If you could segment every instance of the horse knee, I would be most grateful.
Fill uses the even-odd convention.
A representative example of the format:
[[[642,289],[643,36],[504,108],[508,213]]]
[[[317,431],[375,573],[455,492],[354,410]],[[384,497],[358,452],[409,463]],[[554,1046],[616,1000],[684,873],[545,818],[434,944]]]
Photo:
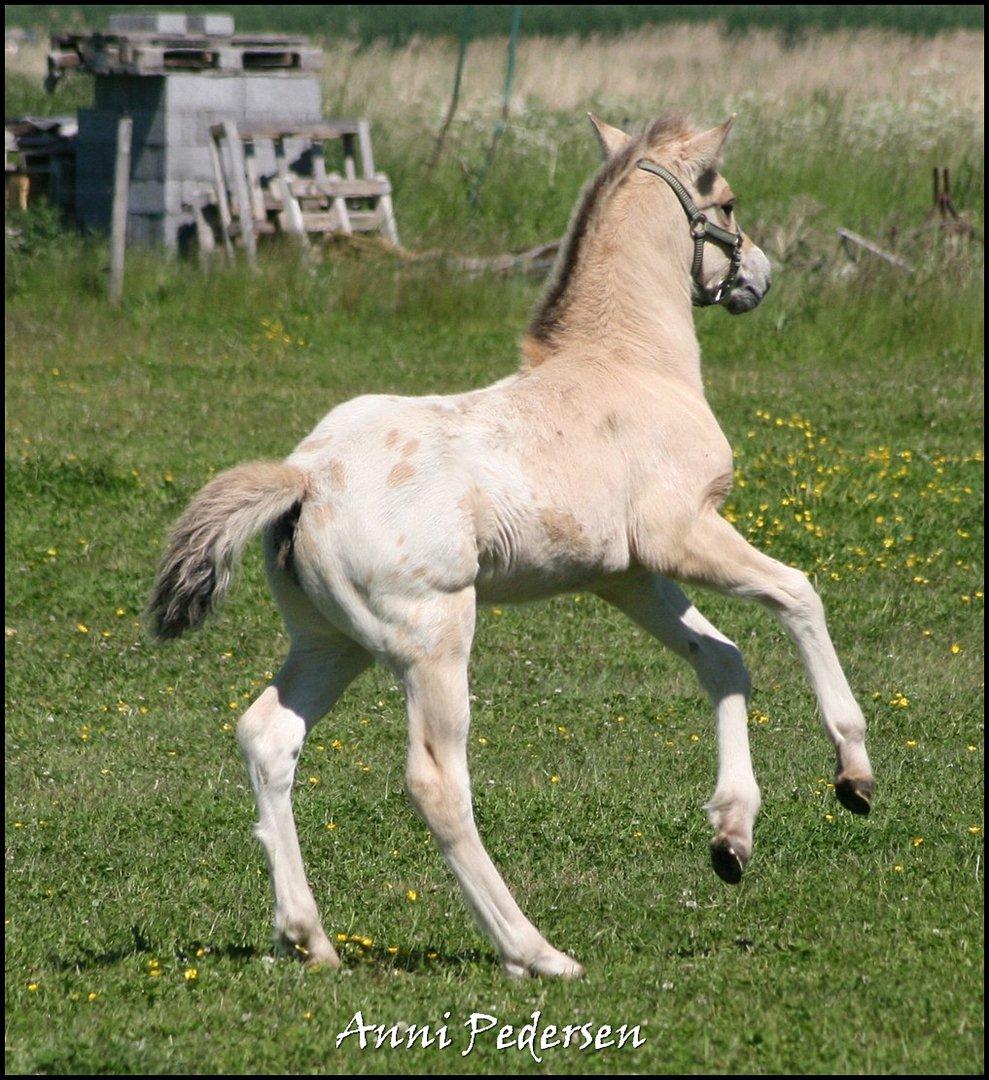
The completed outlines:
[[[268,687],[240,718],[236,730],[237,740],[253,781],[263,786],[290,787],[305,735],[304,723],[280,705],[274,688]]]
[[[783,567],[778,585],[770,599],[783,621],[811,624],[821,621],[824,617],[823,601],[805,573],[792,567]]]
[[[751,679],[740,650],[734,643],[727,639],[699,635],[690,642],[690,659],[704,688],[719,698],[729,694],[741,694],[747,701],[751,690]]]
[[[471,819],[470,798],[451,770],[443,766],[427,751],[421,756],[410,760],[405,777],[406,792],[413,807],[434,834],[439,842],[449,842],[457,838]]]

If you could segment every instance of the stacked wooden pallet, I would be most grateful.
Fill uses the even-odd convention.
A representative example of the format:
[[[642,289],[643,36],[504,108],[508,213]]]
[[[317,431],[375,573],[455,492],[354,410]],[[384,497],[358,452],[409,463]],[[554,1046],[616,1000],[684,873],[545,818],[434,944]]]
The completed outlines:
[[[211,197],[219,220],[221,240],[229,252],[235,243],[242,245],[250,259],[254,258],[258,236],[280,232],[290,235],[306,248],[314,234],[379,232],[393,246],[399,243],[389,179],[375,169],[369,126],[365,120],[340,120],[317,123],[293,124],[241,124],[229,120],[210,128],[214,183],[192,207],[196,217],[200,247],[209,247],[205,212]],[[268,175],[260,174],[258,148],[268,142],[274,147],[275,173]],[[325,148],[334,141],[340,144],[343,172],[327,172]],[[285,149],[288,144],[305,146],[303,153],[290,163]]]
[[[56,80],[64,70],[83,68],[95,74],[156,75],[180,71],[248,72],[261,70],[320,71],[322,66],[321,51],[302,36],[268,34],[258,35],[235,34],[232,17],[225,15],[187,15],[180,13],[119,13],[111,16],[109,30],[102,32],[70,32],[53,35],[49,62],[49,76]]]

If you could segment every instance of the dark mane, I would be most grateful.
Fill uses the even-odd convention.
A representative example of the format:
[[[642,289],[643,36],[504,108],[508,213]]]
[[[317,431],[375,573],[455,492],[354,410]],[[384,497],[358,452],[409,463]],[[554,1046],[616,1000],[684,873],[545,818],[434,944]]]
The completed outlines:
[[[654,120],[645,131],[630,140],[626,146],[615,155],[610,156],[586,184],[577,203],[560,249],[548,287],[537,305],[527,331],[529,337],[539,342],[549,341],[560,322],[565,308],[565,297],[578,260],[582,244],[595,210],[605,193],[609,191],[622,179],[648,147],[654,147],[692,130],[680,116],[666,115]]]

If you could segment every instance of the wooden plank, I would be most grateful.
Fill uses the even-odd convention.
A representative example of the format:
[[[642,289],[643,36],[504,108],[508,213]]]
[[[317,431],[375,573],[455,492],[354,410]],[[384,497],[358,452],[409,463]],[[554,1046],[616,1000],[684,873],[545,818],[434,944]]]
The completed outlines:
[[[900,269],[909,273],[913,271],[912,266],[903,259],[882,249],[872,242],[856,233],[840,227],[837,231],[839,237],[844,241],[859,246],[873,255]]]
[[[381,217],[381,224],[382,232],[386,239],[396,247],[400,246],[396,220],[389,185],[388,190],[379,197],[378,206]],[[379,173],[378,180],[387,183],[386,177]]]
[[[279,188],[283,205],[282,225],[286,232],[290,232],[296,236],[304,249],[310,245],[305,231],[301,209],[291,190],[291,176],[287,163],[283,137],[274,139],[276,164],[278,173]]]
[[[240,224],[242,238],[249,263],[256,264],[256,239],[254,234],[251,198],[248,191],[244,149],[235,123],[228,119],[222,124],[227,144],[233,178],[233,189],[236,195],[238,208],[238,220]]]
[[[259,223],[266,220],[266,209],[256,161],[254,141],[244,137],[243,142],[246,176],[251,202],[251,212],[255,222]]]
[[[289,181],[292,194],[298,198],[376,198],[380,196],[390,194],[391,188],[387,178],[380,174],[377,178],[348,180],[327,178],[320,181],[308,178],[291,176]]]
[[[348,180],[354,180],[357,176],[357,172],[355,152],[355,138],[356,132],[342,134],[342,138],[344,157],[344,171],[345,175]]]
[[[325,181],[327,178],[324,148],[324,140],[317,138],[313,138],[311,144],[310,152],[313,178],[318,182]]]
[[[362,173],[365,179],[373,179],[376,175],[370,133],[369,123],[365,120],[359,120],[357,135],[360,149]]]
[[[345,235],[352,235],[353,229],[350,218],[349,208],[347,206],[345,198],[340,194],[335,194],[332,200],[333,210],[335,214],[337,222],[337,229]],[[334,174],[326,179],[336,186],[340,181],[338,174]]]
[[[203,211],[201,198],[196,198],[192,204],[197,239],[198,257],[201,268],[205,270],[208,266],[210,255],[215,249],[215,239],[213,233],[206,220]]]
[[[218,210],[220,218],[222,237],[227,258],[232,261],[234,255],[231,236],[232,217],[227,194],[227,190],[218,143],[218,139],[222,131],[222,126],[218,132],[211,128],[208,142],[215,183]]]
[[[240,131],[243,138],[274,140],[278,138],[304,138],[323,141],[358,135],[360,121],[340,120],[322,122],[294,124],[290,121],[276,124],[270,123],[257,123],[245,122],[240,125]]]
[[[381,225],[381,219],[378,210],[368,211],[355,211],[351,209],[348,211],[351,227],[354,232],[362,232],[377,231]]]
[[[109,296],[110,304],[117,305],[122,298],[128,205],[133,120],[128,116],[119,116],[117,126],[117,137],[112,210]]]

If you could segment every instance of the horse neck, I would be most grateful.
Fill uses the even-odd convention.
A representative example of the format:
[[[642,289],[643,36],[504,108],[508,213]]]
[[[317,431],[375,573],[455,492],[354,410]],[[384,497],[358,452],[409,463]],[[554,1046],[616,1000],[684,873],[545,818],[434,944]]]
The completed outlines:
[[[561,355],[593,355],[597,360],[653,369],[657,375],[674,378],[703,392],[699,346],[694,327],[689,274],[690,242],[686,224],[673,217],[669,221],[643,223],[619,206],[604,215],[587,237],[559,305],[555,322],[540,340],[528,339],[526,353],[537,362]]]

